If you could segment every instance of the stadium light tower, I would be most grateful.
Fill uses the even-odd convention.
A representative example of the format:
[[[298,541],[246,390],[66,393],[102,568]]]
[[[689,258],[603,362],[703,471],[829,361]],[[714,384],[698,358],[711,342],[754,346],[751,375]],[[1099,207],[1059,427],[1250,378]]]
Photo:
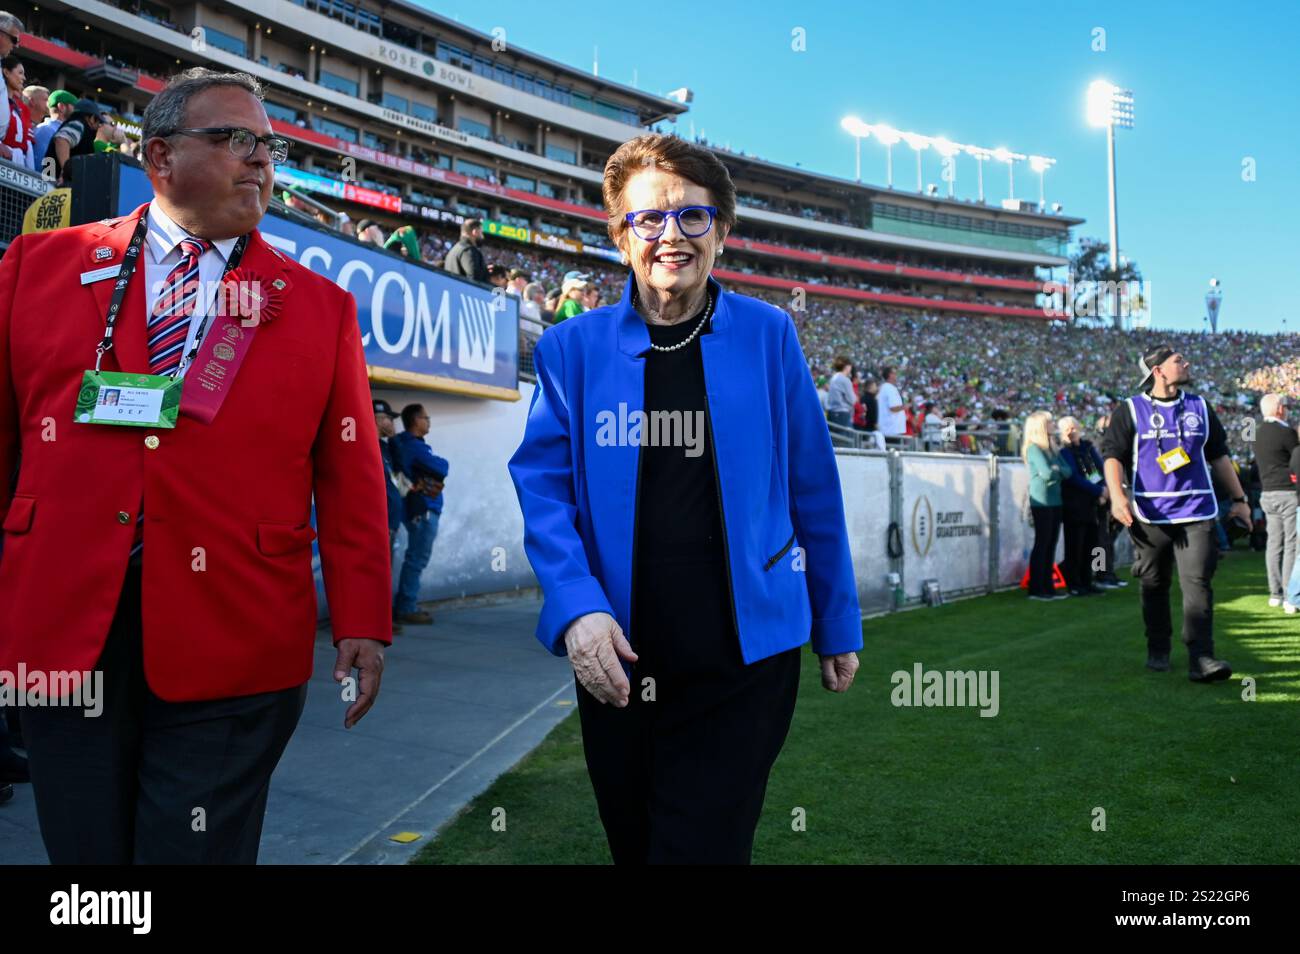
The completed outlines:
[[[900,135],[905,143],[915,151],[916,157],[917,179],[917,193],[923,193],[921,156],[921,152],[930,146],[931,141],[929,137],[915,133],[905,132]]]
[[[1014,200],[1014,163],[1016,159],[1016,155],[1004,147],[999,147],[992,152],[992,157],[996,160],[1007,164],[1009,171],[1009,199]]]
[[[870,136],[871,127],[856,116],[846,116],[841,121],[841,128],[855,138],[855,180],[861,183],[861,140]]]
[[[992,157],[992,153],[988,150],[977,146],[968,146],[965,147],[965,151],[975,159],[977,163],[978,189],[978,201],[984,204],[984,196],[982,170],[982,162]]]
[[[1118,269],[1118,242],[1115,128],[1134,128],[1134,103],[1132,91],[1121,89],[1104,80],[1097,80],[1089,85],[1087,92],[1087,121],[1094,127],[1105,127],[1107,131],[1110,231],[1109,236],[1109,254],[1112,272]]]
[[[962,151],[962,146],[941,137],[932,140],[932,144],[935,149],[944,160],[951,159]],[[955,162],[950,165],[945,162],[945,172],[951,171],[951,175],[947,175],[948,183],[948,196],[953,198],[955,190]]]
[[[887,186],[892,190],[892,146],[898,143],[902,138],[902,134],[892,127],[883,124],[870,127],[876,138],[887,148]]]
[[[1046,209],[1045,196],[1044,177],[1045,171],[1055,164],[1055,160],[1047,157],[1039,156],[1030,156],[1029,161],[1031,169],[1039,174],[1040,180],[1040,199],[1039,206],[1041,212]]]

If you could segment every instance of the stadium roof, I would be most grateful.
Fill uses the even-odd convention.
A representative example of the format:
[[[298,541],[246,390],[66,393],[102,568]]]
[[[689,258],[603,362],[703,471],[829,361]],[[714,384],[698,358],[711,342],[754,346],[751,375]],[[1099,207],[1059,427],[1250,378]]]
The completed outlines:
[[[632,97],[661,110],[661,114],[650,119],[648,123],[685,113],[688,106],[675,100],[613,81],[535,53],[511,42],[508,52],[532,60],[558,72],[593,85],[599,89],[614,91],[624,96]],[[490,48],[495,38],[487,34],[435,12],[424,6],[404,0],[381,0],[381,7],[397,9],[432,21],[445,30],[456,32]]]
[[[730,168],[741,164],[745,165],[745,179],[763,181],[790,190],[816,185],[852,192],[869,193],[872,197],[886,196],[947,206],[954,210],[987,212],[1002,216],[1013,216],[1037,219],[1073,227],[1087,221],[1082,218],[1003,208],[999,205],[937,195],[931,196],[909,190],[868,184],[805,169],[801,166],[787,166],[750,155],[742,155],[710,144],[710,149]]]

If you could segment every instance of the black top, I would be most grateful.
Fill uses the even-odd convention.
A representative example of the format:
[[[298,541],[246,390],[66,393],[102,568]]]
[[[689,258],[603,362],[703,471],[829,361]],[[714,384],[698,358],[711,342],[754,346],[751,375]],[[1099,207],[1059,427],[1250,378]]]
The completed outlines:
[[[1119,459],[1123,464],[1127,475],[1131,478],[1132,455],[1135,429],[1134,422],[1127,402],[1122,402],[1118,406],[1102,439],[1102,456],[1106,459]],[[1205,405],[1209,419],[1207,439],[1203,447],[1205,461],[1212,462],[1229,453],[1226,432],[1208,400]],[[1174,404],[1178,397],[1167,400],[1153,399],[1163,404]]]
[[[1255,453],[1259,468],[1263,491],[1290,491],[1295,489],[1291,477],[1290,465],[1291,453],[1300,442],[1296,432],[1290,426],[1265,419],[1256,432]]]
[[[456,243],[448,253],[444,261],[444,270],[451,274],[465,277],[487,284],[489,277],[486,263],[482,251],[471,242],[463,239]]]
[[[865,393],[861,396],[865,412],[865,430],[872,431],[878,430],[879,418],[879,409],[875,394]]]
[[[711,331],[711,318],[689,344],[674,352],[646,351],[644,406],[647,418],[643,429],[636,522],[636,555],[637,565],[714,552],[720,560],[724,553],[717,481],[706,413],[707,403],[700,339]],[[690,337],[704,313],[703,309],[698,315],[673,325],[646,325],[652,344],[669,347]],[[657,418],[654,412],[671,412]]]

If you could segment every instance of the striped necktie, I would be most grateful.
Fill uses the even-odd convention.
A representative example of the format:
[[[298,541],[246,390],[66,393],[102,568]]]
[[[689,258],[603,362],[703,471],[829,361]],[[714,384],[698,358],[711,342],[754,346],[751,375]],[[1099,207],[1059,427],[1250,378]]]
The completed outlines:
[[[181,258],[164,279],[162,288],[151,312],[147,325],[147,339],[150,373],[157,375],[172,374],[179,366],[200,289],[199,274],[199,258],[213,245],[205,239],[188,237],[180,242]],[[134,557],[143,551],[143,506],[136,525],[130,556]]]
[[[163,286],[151,313],[147,327],[150,373],[157,375],[171,374],[180,366],[191,320],[200,290],[199,273],[199,259],[212,245],[207,240],[190,237],[180,241],[181,258],[164,279]]]

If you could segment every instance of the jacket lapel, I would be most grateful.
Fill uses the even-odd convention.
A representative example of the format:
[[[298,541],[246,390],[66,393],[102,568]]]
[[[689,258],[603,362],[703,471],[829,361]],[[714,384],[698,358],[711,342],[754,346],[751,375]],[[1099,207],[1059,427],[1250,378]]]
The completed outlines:
[[[239,272],[248,279],[259,282],[262,295],[277,298],[282,313],[292,287],[286,260],[281,253],[268,243],[262,236],[259,230],[254,229],[238,267]]]
[[[144,345],[143,289],[145,282],[144,248],[141,248],[135,275],[131,279],[114,327],[113,348],[104,355],[102,370],[147,370],[147,355]],[[131,214],[104,225],[102,232],[91,232],[80,266],[83,271],[121,265],[135,228],[148,205],[141,205]],[[107,278],[82,287],[91,296],[94,306],[88,324],[95,341],[102,339],[106,318],[116,282]]]

